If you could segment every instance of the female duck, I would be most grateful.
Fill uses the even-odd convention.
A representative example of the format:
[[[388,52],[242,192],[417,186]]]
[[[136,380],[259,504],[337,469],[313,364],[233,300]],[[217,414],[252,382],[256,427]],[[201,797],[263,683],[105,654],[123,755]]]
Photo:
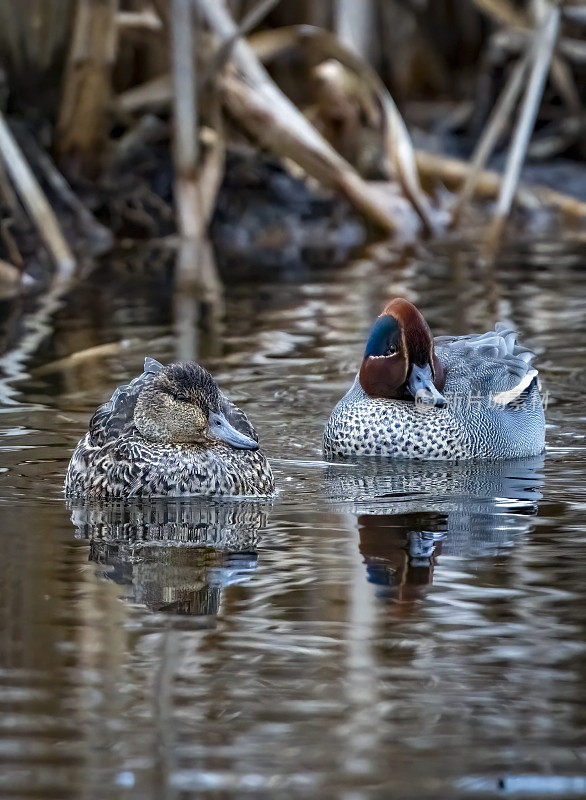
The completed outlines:
[[[495,331],[480,335],[432,338],[429,327],[416,307],[404,299],[395,299],[388,304],[373,326],[360,370],[351,388],[334,409],[324,431],[324,450],[327,457],[375,455],[422,459],[486,458],[495,459],[533,456],[540,453],[545,445],[545,421],[536,370],[530,366],[534,354],[516,342],[516,332],[505,323],[497,323]]]
[[[71,496],[94,498],[113,497],[194,495],[270,495],[275,487],[269,463],[259,449],[258,439],[246,416],[223,395],[210,374],[195,362],[163,365],[147,357],[143,374],[115,391],[111,399],[98,409],[90,422],[89,431],[76,447],[69,465],[65,483],[66,493]]]

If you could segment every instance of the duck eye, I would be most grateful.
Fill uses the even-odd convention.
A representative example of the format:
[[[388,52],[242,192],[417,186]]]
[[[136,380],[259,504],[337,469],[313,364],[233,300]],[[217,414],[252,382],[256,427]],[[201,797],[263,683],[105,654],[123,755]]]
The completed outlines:
[[[387,351],[387,355],[394,355],[397,351],[397,350],[396,346],[391,344],[391,345],[388,346]]]

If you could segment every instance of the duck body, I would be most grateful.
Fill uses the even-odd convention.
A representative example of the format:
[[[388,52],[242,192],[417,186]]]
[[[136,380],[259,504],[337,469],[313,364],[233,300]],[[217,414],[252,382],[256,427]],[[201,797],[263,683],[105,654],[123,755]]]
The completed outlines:
[[[155,497],[191,495],[227,495],[264,496],[274,492],[274,484],[268,463],[264,455],[258,451],[235,451],[226,444],[210,448],[177,444],[163,445],[150,443],[133,433],[124,434],[112,442],[96,446],[88,433],[79,443],[74,453],[67,473],[66,492],[69,496],[84,496],[89,498],[150,496]]]
[[[369,355],[368,347],[360,372],[350,389],[334,408],[324,431],[324,451],[327,457],[372,456],[437,460],[464,459],[499,459],[534,456],[542,452],[545,444],[545,419],[536,370],[531,365],[533,354],[517,342],[515,330],[505,323],[498,323],[494,331],[479,335],[430,338],[427,363],[411,364],[406,347],[401,386],[384,382],[386,359],[396,372],[392,359],[402,351],[399,344],[398,353]],[[373,370],[369,370],[371,357],[375,359]],[[423,390],[417,389],[422,374]],[[397,396],[371,396],[375,393]]]
[[[274,493],[274,481],[269,463],[258,447],[257,436],[246,416],[219,391],[210,374],[194,363],[166,367],[147,357],[144,372],[129,384],[118,388],[110,400],[98,409],[91,420],[88,433],[80,440],[71,458],[66,476],[65,489],[68,496],[92,499],[114,497],[204,495],[233,495],[266,496]]]

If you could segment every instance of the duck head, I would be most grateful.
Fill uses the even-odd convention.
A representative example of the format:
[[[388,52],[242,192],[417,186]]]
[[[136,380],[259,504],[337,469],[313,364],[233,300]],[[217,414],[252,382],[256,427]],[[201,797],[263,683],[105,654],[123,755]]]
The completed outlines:
[[[446,401],[442,393],[445,383],[445,369],[435,354],[432,334],[423,316],[413,304],[402,298],[397,298],[389,302],[374,324],[369,337],[359,375],[360,384],[366,393],[373,398],[404,399],[416,399],[440,407],[445,405]]]
[[[257,450],[259,446],[255,440],[236,429],[228,420],[221,409],[221,396],[217,385],[209,372],[194,362],[169,364],[158,372],[152,381],[143,388],[138,397],[134,413],[134,422],[141,435],[149,441],[168,444],[196,444],[210,447],[219,442],[224,442],[237,449]]]

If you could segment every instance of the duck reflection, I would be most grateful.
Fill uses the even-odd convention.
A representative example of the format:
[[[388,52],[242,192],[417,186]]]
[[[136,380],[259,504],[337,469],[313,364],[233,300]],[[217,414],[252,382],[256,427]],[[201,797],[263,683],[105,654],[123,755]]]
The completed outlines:
[[[368,581],[375,585],[379,596],[407,602],[417,600],[431,583],[439,555],[473,559],[497,555],[512,548],[517,540],[531,531],[541,495],[543,456],[526,459],[489,463],[437,464],[417,463],[358,464],[327,468],[332,498],[338,508],[345,508],[357,518],[360,554],[366,567]]]
[[[104,567],[104,575],[123,587],[125,600],[145,606],[152,611],[174,614],[214,616],[218,613],[223,590],[227,586],[247,581],[258,565],[257,545],[261,529],[266,527],[269,503],[217,501],[201,498],[169,498],[140,501],[122,501],[105,504],[69,504],[77,537],[90,540],[90,560]]]
[[[415,599],[421,594],[421,589],[432,582],[435,559],[441,545],[440,534],[417,529],[419,524],[429,525],[429,521],[423,517],[419,523],[415,518],[419,515],[373,515],[363,514],[358,517],[358,526],[360,541],[359,549],[366,567],[368,581],[377,586],[377,595],[407,601]],[[443,524],[443,518],[438,520],[438,530]]]

